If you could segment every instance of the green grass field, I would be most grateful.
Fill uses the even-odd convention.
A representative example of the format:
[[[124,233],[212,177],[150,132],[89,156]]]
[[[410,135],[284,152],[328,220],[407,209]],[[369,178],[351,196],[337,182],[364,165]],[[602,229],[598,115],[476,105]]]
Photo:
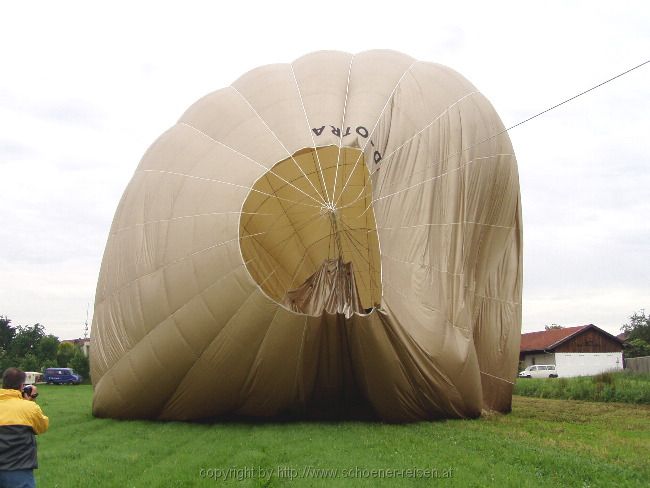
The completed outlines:
[[[616,402],[650,404],[650,374],[624,371],[612,373],[605,373],[594,376],[548,379],[550,378],[528,379],[518,379],[516,384],[515,393],[520,395],[544,398],[552,398],[578,400]]]
[[[650,476],[650,406],[515,397],[512,414],[495,415],[475,420],[453,420],[397,425],[367,422],[233,422],[217,424],[109,420],[92,418],[90,411],[92,391],[90,386],[44,386],[40,388],[39,402],[50,419],[50,431],[38,438],[40,468],[36,471],[39,488],[101,487],[270,486],[409,486],[414,485],[526,487],[563,486],[648,486]]]

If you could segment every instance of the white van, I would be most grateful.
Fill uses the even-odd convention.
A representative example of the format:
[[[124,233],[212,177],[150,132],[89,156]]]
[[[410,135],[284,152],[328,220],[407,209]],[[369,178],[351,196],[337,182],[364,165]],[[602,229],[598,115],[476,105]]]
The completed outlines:
[[[37,384],[44,383],[44,377],[42,373],[38,372],[25,372],[26,377],[25,382],[25,384]]]
[[[529,366],[518,374],[518,377],[523,378],[557,378],[558,376],[555,365],[532,365]]]

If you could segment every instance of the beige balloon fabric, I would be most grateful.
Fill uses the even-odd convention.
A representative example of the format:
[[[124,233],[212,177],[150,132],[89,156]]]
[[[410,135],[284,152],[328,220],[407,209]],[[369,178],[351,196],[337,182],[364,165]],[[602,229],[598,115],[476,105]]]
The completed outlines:
[[[146,151],[118,206],[105,250],[97,288],[91,339],[91,374],[94,387],[93,414],[100,417],[186,420],[230,415],[265,416],[288,414],[312,417],[371,414],[390,422],[479,416],[483,410],[509,411],[518,358],[521,322],[522,230],[517,164],[510,140],[493,106],[464,77],[449,68],[390,51],[378,50],[357,54],[329,51],[315,52],[289,63],[255,68],[230,85],[199,100]]]

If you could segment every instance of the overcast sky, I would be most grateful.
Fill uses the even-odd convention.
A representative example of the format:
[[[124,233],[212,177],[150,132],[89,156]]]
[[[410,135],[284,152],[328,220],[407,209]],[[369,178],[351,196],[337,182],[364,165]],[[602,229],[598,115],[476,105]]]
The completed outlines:
[[[646,2],[426,2],[400,1],[342,2],[292,2],[2,2],[0,14],[0,312],[22,326],[40,322],[61,338],[81,337],[88,303],[91,317],[98,272],[111,221],[119,199],[147,147],[202,95],[228,85],[247,70],[266,64],[290,61],[313,50],[330,49],[355,52],[379,48],[395,49],[422,60],[443,63],[462,73],[489,98],[508,127],[650,58],[650,5]],[[650,64],[510,132],[519,165],[524,222],[523,331],[539,330],[551,322],[567,326],[593,323],[615,334],[633,311],[650,305]]]

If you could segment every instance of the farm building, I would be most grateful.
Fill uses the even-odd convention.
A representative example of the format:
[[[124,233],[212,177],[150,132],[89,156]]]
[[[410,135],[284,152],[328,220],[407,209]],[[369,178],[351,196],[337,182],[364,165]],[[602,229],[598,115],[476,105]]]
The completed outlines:
[[[520,362],[523,367],[538,364],[555,364],[559,377],[566,377],[586,375],[593,375],[606,371],[616,369],[623,369],[622,341],[618,338],[592,324],[582,326],[562,328],[522,334],[520,349]]]
[[[70,343],[74,345],[80,349],[84,355],[84,356],[88,357],[89,353],[90,345],[90,338],[80,338],[78,339],[62,340],[61,343]]]

